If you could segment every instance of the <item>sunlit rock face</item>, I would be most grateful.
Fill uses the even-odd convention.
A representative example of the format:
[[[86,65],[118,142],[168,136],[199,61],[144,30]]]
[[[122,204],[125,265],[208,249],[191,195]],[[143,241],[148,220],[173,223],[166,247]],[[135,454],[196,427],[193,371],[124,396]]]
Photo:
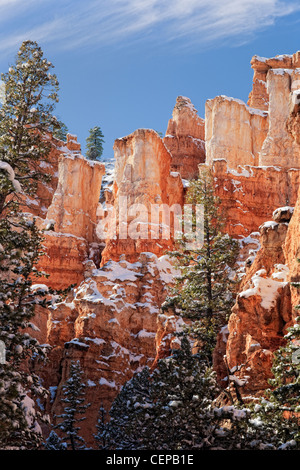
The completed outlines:
[[[107,410],[123,384],[145,365],[151,367],[156,355],[156,344],[157,322],[161,304],[166,298],[168,285],[173,284],[174,270],[167,256],[158,257],[150,252],[140,254],[137,261],[133,263],[126,261],[124,255],[119,262],[110,261],[98,270],[92,261],[86,261],[85,265],[84,280],[64,302],[56,305],[50,312],[48,322],[47,341],[52,347],[49,360],[49,369],[45,375],[48,386],[55,390],[55,397],[50,409],[54,416],[60,413],[62,408],[61,397],[61,387],[67,376],[71,360],[79,360],[83,368],[87,385],[87,401],[92,404],[87,411],[87,418],[81,427],[88,442],[93,443],[93,435],[98,416],[98,411],[102,404]]]
[[[300,81],[299,76],[299,52],[293,55],[286,55],[268,59],[255,56],[251,62],[254,72],[254,85],[247,105],[239,100],[222,96],[207,101],[205,119],[206,153],[206,164],[211,167],[215,178],[217,193],[227,214],[227,223],[226,230],[235,237],[247,236],[265,221],[271,218],[276,207],[285,206],[295,206],[299,184],[300,163],[299,124]]]
[[[239,165],[258,165],[259,161],[259,152],[264,141],[267,135],[268,127],[268,112],[257,109],[251,108],[240,100],[224,96],[219,96],[206,102],[205,111],[205,124],[206,164],[211,165],[214,160],[223,159],[227,161],[228,167],[234,169]]]
[[[300,282],[300,264],[297,259],[300,259],[300,191],[298,194],[298,198],[288,229],[287,234],[283,248],[286,261],[289,267],[290,271],[289,278],[290,282]],[[292,304],[293,308],[292,313],[293,318],[297,317],[300,313],[295,308],[300,302],[300,291],[295,287],[291,286]]]
[[[175,271],[164,253],[174,246],[172,235],[166,237],[166,220],[153,219],[152,206],[183,207],[188,181],[197,176],[204,166],[211,168],[223,213],[227,215],[226,232],[238,239],[241,247],[237,274],[242,277],[238,294],[229,322],[220,333],[213,361],[221,384],[226,374],[223,356],[227,356],[229,367],[234,370],[243,364],[240,376],[249,375],[242,393],[260,393],[267,385],[274,350],[283,342],[283,336],[296,314],[294,307],[300,300],[297,290],[290,287],[289,282],[299,280],[299,203],[297,199],[299,184],[299,109],[297,87],[299,58],[300,53],[269,59],[255,57],[251,62],[254,70],[254,85],[247,105],[239,100],[222,96],[207,101],[205,120],[201,119],[188,98],[178,97],[165,137],[161,139],[156,131],[140,128],[128,136],[116,140],[114,164],[106,173],[104,186],[101,182],[104,171],[103,164],[87,161],[80,153],[80,146],[75,136],[69,135],[66,143],[56,142],[54,151],[53,182],[31,206],[45,232],[46,255],[41,259],[41,266],[51,277],[40,280],[51,287],[62,288],[76,284],[66,299],[47,312],[39,309],[37,321],[39,339],[52,346],[49,367],[40,372],[53,393],[49,407],[53,415],[61,413],[61,387],[68,374],[71,359],[80,359],[88,385],[88,401],[92,403],[83,426],[84,437],[92,444],[98,410],[102,403],[108,409],[123,383],[144,366],[154,367],[159,359],[170,354],[178,345],[175,334],[182,326],[182,322],[171,313],[161,312],[160,308],[175,277]],[[103,220],[113,214],[115,222],[103,231]],[[121,211],[126,203],[126,215]]]
[[[187,180],[198,177],[198,164],[205,162],[205,126],[204,119],[199,117],[197,111],[188,97],[178,96],[174,107],[172,119],[169,120],[167,131],[163,140],[165,145],[172,155],[172,159],[171,166],[173,171],[177,171],[181,174],[182,178]]]
[[[96,239],[96,214],[100,193],[102,176],[106,170],[103,164],[85,159],[80,153],[80,146],[74,136],[68,135],[67,147],[60,149],[66,151],[59,156],[58,167],[58,182],[50,205],[45,215],[45,219],[42,223],[42,227],[45,231],[44,236],[45,255],[40,259],[40,269],[49,274],[49,278],[44,281],[50,286],[57,289],[65,288],[73,284],[78,284],[83,278],[84,267],[83,263],[88,257],[93,243]]]
[[[242,365],[239,377],[248,376],[248,380],[243,387],[242,393],[259,393],[267,387],[271,372],[273,353],[284,341],[283,337],[296,314],[294,307],[299,301],[299,292],[290,286],[289,280],[299,280],[299,265],[296,260],[299,255],[299,207],[298,196],[300,167],[299,122],[300,83],[299,78],[299,52],[292,55],[286,55],[268,59],[255,56],[251,62],[254,71],[253,88],[247,105],[240,101],[222,96],[208,101],[206,105],[206,163],[212,170],[215,180],[217,193],[221,199],[222,208],[227,215],[226,231],[246,244],[259,229],[260,235],[260,249],[255,251],[246,259],[239,293],[226,330],[220,333],[214,359],[219,378],[227,376],[223,358],[225,353],[230,367],[235,371]]]
[[[115,229],[114,234],[107,232],[106,246],[102,254],[102,265],[110,259],[118,260],[123,253],[130,262],[136,260],[140,253],[147,251],[160,255],[172,246],[173,211],[169,223],[155,217],[156,209],[160,206],[165,208],[167,212],[172,208],[181,207],[183,203],[183,183],[179,173],[171,171],[171,165],[172,157],[159,136],[154,130],[140,129],[126,137],[116,140],[114,145],[115,157],[115,177],[113,189],[113,206],[116,224],[110,226]],[[169,224],[171,228],[170,235],[167,234]]]
[[[265,223],[260,227],[260,240],[261,248],[257,253],[244,278],[229,320],[228,329],[228,336],[226,340],[226,355],[230,369],[235,369],[242,365],[242,370],[237,374],[242,378],[247,375],[248,379],[242,390],[244,394],[261,391],[268,386],[268,379],[272,377],[271,370],[273,353],[284,343],[283,337],[292,322],[292,308],[290,288],[288,280],[290,270],[283,251],[288,229],[288,222],[277,222],[273,220]]]
[[[222,202],[222,207],[227,217],[226,226],[226,231],[231,235],[237,238],[247,236],[251,233],[257,231],[258,227],[264,222],[271,219],[274,210],[285,205],[292,206],[296,203],[300,177],[300,171],[296,168],[285,169],[273,166],[268,167],[262,166],[240,165],[235,169],[228,167],[226,160],[214,160],[211,168],[215,181],[216,194],[219,196]]]
[[[267,74],[270,69],[286,69],[293,70],[300,67],[300,55],[299,51],[292,55],[285,54],[283,55],[278,55],[272,58],[266,58],[255,55],[251,61],[251,65],[254,71],[253,80],[253,86],[248,98],[248,105],[257,109],[268,110],[269,104],[269,94],[267,88]]]

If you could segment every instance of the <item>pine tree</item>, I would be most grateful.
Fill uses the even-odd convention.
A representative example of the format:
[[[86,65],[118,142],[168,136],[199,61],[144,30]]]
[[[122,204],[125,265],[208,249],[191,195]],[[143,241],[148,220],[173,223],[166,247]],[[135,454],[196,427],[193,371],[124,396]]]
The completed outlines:
[[[43,172],[40,165],[41,161],[47,161],[51,147],[45,136],[51,126],[56,125],[57,120],[52,114],[57,101],[58,83],[56,76],[49,71],[53,68],[53,64],[43,57],[43,52],[35,41],[24,41],[17,54],[15,64],[10,67],[8,72],[1,75],[5,88],[4,100],[0,109],[0,162],[10,165],[24,192],[34,195],[36,191],[38,181],[49,181],[49,176]],[[10,184],[1,188],[0,201],[0,215],[11,202],[10,194],[15,200],[18,196]]]
[[[68,379],[63,386],[63,393],[64,395],[61,401],[65,404],[64,412],[56,417],[61,420],[55,427],[55,429],[59,429],[63,434],[62,441],[67,444],[68,448],[72,450],[81,450],[86,448],[84,440],[79,434],[80,428],[76,425],[86,419],[84,416],[80,418],[79,416],[85,414],[86,410],[91,404],[84,404],[85,400],[85,390],[86,386],[83,382],[83,373],[81,369],[79,361],[71,361],[70,366],[70,373]]]
[[[62,442],[62,439],[58,437],[56,433],[52,430],[49,435],[44,446],[45,450],[51,450],[49,451],[58,450],[67,450],[67,448],[66,444]]]
[[[190,250],[186,248],[184,236],[180,242],[178,250],[170,253],[177,261],[176,265],[180,273],[176,280],[176,286],[162,306],[163,310],[172,308],[176,314],[192,321],[189,331],[196,339],[201,350],[201,354],[211,363],[213,350],[216,342],[216,336],[221,328],[227,323],[234,300],[233,293],[234,284],[231,278],[231,268],[238,254],[238,243],[222,231],[225,222],[224,215],[220,213],[220,201],[215,195],[213,178],[208,170],[203,170],[199,179],[191,182],[187,196],[187,202],[194,205],[202,205],[203,211],[203,245],[199,248]]]
[[[95,434],[95,438],[98,444],[99,449],[102,450],[109,448],[109,444],[106,441],[106,437],[105,439],[106,433],[106,417],[107,413],[103,405],[103,403],[99,409],[99,413],[98,420],[96,427],[97,431],[97,434]]]
[[[141,450],[146,449],[166,450],[207,448],[211,445],[209,441],[215,432],[214,413],[211,405],[218,392],[214,372],[201,361],[198,355],[193,355],[188,340],[183,336],[181,343],[181,349],[175,351],[171,357],[160,360],[156,369],[152,372],[147,368],[145,368],[124,385],[114,402],[110,411],[110,421],[102,426],[98,438],[106,443],[105,449]]]
[[[41,247],[42,237],[34,221],[26,219],[15,210],[0,221],[0,339],[5,344],[6,354],[6,362],[0,365],[0,441],[3,448],[8,446],[26,448],[32,448],[41,444],[41,437],[36,428],[36,420],[29,426],[23,402],[27,394],[33,397],[46,398],[46,392],[41,385],[39,378],[35,373],[31,371],[37,358],[43,359],[45,351],[29,333],[35,313],[35,309],[37,305],[45,307],[51,302],[47,298],[47,289],[33,287],[34,278],[42,275],[36,270],[36,265],[41,254]],[[42,417],[37,411],[37,419]]]
[[[57,125],[53,126],[52,131],[53,137],[65,142],[67,138],[68,130],[68,128],[65,123],[60,120],[58,120],[57,123]]]
[[[26,41],[22,45],[17,57],[16,65],[11,67],[8,73],[1,76],[5,85],[5,98],[0,111],[0,278],[0,340],[5,344],[6,362],[0,365],[0,438],[1,448],[12,448],[29,449],[38,448],[42,441],[39,425],[40,420],[46,418],[34,405],[33,399],[40,398],[42,402],[46,395],[39,378],[33,371],[37,360],[44,357],[46,352],[30,334],[37,305],[47,307],[52,299],[47,297],[51,291],[41,286],[34,286],[34,281],[42,275],[37,269],[37,264],[42,252],[42,234],[38,228],[34,218],[24,214],[18,200],[19,194],[34,194],[36,187],[35,181],[39,178],[39,163],[48,155],[49,147],[40,134],[52,120],[50,113],[53,105],[45,103],[44,95],[48,85],[57,88],[56,78],[50,74],[49,70],[52,66],[43,56],[41,49],[34,42]],[[50,102],[56,101],[56,94],[47,91]]]
[[[89,135],[86,140],[86,149],[87,147],[86,156],[91,160],[100,160],[103,153],[103,150],[104,136],[102,132],[100,127],[96,126],[95,127],[90,129],[89,131]]]

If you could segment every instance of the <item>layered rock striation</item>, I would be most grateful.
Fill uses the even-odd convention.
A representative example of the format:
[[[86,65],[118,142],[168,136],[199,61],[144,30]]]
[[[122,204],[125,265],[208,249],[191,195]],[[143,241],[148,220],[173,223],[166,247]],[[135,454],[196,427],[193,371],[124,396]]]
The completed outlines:
[[[158,359],[170,354],[172,348],[178,347],[174,332],[182,327],[182,322],[172,314],[161,314],[160,307],[176,274],[165,252],[174,246],[176,215],[183,209],[188,181],[195,178],[204,165],[211,169],[214,177],[216,192],[221,197],[222,211],[227,214],[226,231],[239,240],[241,247],[237,273],[240,278],[240,289],[228,324],[221,330],[215,354],[215,365],[220,382],[226,386],[226,370],[223,359],[225,354],[230,368],[234,371],[241,367],[240,377],[248,376],[242,392],[257,394],[263,391],[270,376],[273,353],[283,343],[286,330],[297,314],[293,307],[300,301],[297,290],[290,287],[290,281],[299,281],[299,207],[300,201],[298,195],[300,168],[298,83],[300,65],[298,52],[291,56],[280,56],[271,59],[253,58],[254,81],[248,104],[236,99],[220,96],[206,102],[205,121],[201,119],[188,97],[178,97],[166,134],[163,139],[153,130],[139,129],[128,136],[116,140],[114,145],[115,159],[114,170],[110,166],[103,185],[104,165],[86,160],[80,153],[80,147],[75,136],[69,135],[66,143],[55,143],[53,173],[56,179],[47,193],[31,205],[45,232],[46,255],[41,259],[41,267],[51,276],[42,280],[48,287],[63,288],[76,283],[66,300],[47,311],[38,311],[39,338],[51,346],[49,367],[40,374],[52,392],[49,408],[53,416],[61,412],[61,387],[67,377],[71,359],[80,360],[88,386],[88,400],[92,403],[82,430],[91,444],[98,410],[102,403],[107,410],[123,383],[144,366],[154,367]]]
[[[106,235],[106,245],[102,255],[102,265],[109,260],[118,260],[123,253],[130,262],[136,260],[140,253],[147,251],[160,255],[164,254],[166,250],[171,247],[174,233],[176,210],[182,208],[184,191],[182,180],[179,173],[171,171],[172,156],[157,133],[152,130],[140,129],[126,137],[116,140],[114,145],[115,157],[115,178],[113,188],[113,199],[114,203],[110,213],[102,212],[108,222],[106,233],[104,225],[102,232],[98,231],[98,235],[101,239],[103,231]]]
[[[189,180],[198,177],[198,164],[205,162],[205,120],[199,117],[197,111],[188,97],[178,96],[176,102],[173,112],[173,116],[169,121],[166,134],[163,140],[165,145],[172,155],[171,167],[173,171],[180,173],[183,179]]]

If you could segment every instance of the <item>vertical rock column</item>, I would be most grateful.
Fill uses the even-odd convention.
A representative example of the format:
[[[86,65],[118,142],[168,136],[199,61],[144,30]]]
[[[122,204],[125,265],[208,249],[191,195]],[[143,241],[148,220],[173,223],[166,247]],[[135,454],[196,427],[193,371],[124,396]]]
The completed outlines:
[[[115,157],[114,205],[116,225],[115,239],[109,234],[102,256],[102,265],[110,259],[119,260],[121,255],[125,254],[127,260],[132,262],[138,258],[139,253],[146,252],[162,255],[172,244],[172,205],[183,205],[183,185],[180,175],[170,171],[172,158],[162,140],[155,131],[147,129],[140,129],[126,137],[116,140],[114,145]],[[167,214],[170,209],[170,235],[168,238],[168,223],[162,219],[155,219],[152,212],[154,208],[163,205]]]

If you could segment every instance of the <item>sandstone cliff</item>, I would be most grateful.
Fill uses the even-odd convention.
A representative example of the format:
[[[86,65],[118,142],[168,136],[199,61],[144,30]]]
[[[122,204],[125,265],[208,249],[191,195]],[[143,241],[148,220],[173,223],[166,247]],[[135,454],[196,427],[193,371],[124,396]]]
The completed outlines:
[[[172,119],[169,120],[167,131],[163,140],[165,145],[172,155],[172,162],[171,164],[172,170],[180,173],[183,179],[192,179],[198,177],[198,164],[205,162],[205,125],[204,120],[198,116],[197,111],[191,102],[189,98],[185,97],[179,96],[174,107]]]
[[[84,434],[91,443],[99,406],[103,403],[107,408],[124,382],[137,370],[170,353],[171,348],[177,347],[174,332],[183,325],[175,316],[161,314],[160,307],[174,278],[174,270],[165,254],[173,244],[173,232],[166,236],[167,219],[153,217],[152,210],[170,206],[182,208],[188,180],[196,177],[203,164],[209,166],[213,172],[216,189],[228,218],[226,231],[239,240],[241,248],[236,272],[241,279],[240,289],[228,325],[221,330],[215,354],[215,366],[221,383],[225,384],[224,353],[232,370],[244,364],[241,374],[249,376],[244,388],[245,393],[261,393],[267,384],[274,350],[282,343],[284,332],[295,316],[294,307],[299,300],[298,292],[289,285],[290,280],[299,280],[299,220],[300,200],[298,196],[300,165],[298,86],[299,74],[299,52],[291,56],[281,56],[269,59],[254,57],[251,63],[254,70],[253,88],[247,105],[238,99],[220,96],[206,102],[205,122],[199,116],[188,98],[178,97],[166,134],[162,140],[154,130],[139,129],[128,136],[116,140],[114,147],[115,158],[114,181],[110,184],[111,167],[102,186],[103,164],[87,161],[80,153],[80,147],[74,136],[69,136],[67,143],[56,143],[52,173],[57,177],[49,191],[32,205],[42,227],[46,228],[45,237],[46,254],[41,260],[41,267],[51,275],[42,282],[52,287],[60,288],[76,284],[66,300],[48,311],[38,311],[39,336],[52,347],[48,369],[40,373],[53,394],[50,408],[53,416],[61,411],[61,386],[67,376],[71,359],[80,359],[88,385],[88,400],[92,402],[84,428]],[[113,220],[108,231],[104,223]]]

